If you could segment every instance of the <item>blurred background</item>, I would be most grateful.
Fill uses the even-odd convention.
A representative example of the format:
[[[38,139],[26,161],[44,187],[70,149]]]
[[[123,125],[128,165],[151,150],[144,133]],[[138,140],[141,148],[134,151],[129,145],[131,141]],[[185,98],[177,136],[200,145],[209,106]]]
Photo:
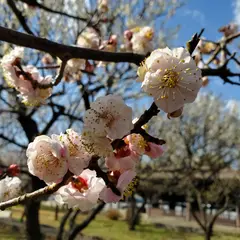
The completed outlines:
[[[122,239],[177,240],[195,240],[206,239],[235,240],[240,239],[240,164],[240,83],[239,79],[240,73],[239,43],[240,0],[204,0],[200,1],[188,0],[99,0],[0,0],[0,21],[2,26],[68,45],[78,45],[78,39],[90,30],[95,32],[98,36],[97,48],[107,51],[127,51],[124,47],[125,42],[124,31],[149,26],[155,30],[152,41],[153,49],[157,48],[186,46],[192,35],[204,28],[202,39],[194,53],[196,64],[204,71],[203,86],[196,101],[185,108],[182,117],[169,120],[165,114],[161,113],[146,126],[146,130],[154,136],[166,140],[165,153],[160,159],[151,160],[144,156],[138,168],[138,179],[133,194],[116,204],[99,204],[93,211],[86,213],[57,206],[52,196],[33,201],[0,212],[0,240],[27,239],[33,240],[48,239],[89,239],[118,240]],[[69,127],[81,133],[83,113],[97,97],[108,94],[120,94],[127,104],[134,108],[134,117],[139,117],[151,104],[153,100],[142,92],[140,83],[136,83],[137,75],[137,65],[126,63],[102,63],[101,67],[96,67],[100,64],[90,60],[84,69],[78,69],[74,72],[65,72],[64,79],[54,90],[46,105],[35,107],[26,107],[19,98],[15,90],[7,86],[2,73],[0,77],[0,164],[2,171],[12,163],[20,165],[20,177],[23,182],[22,193],[33,191],[45,186],[43,182],[28,173],[25,152],[28,144],[38,135],[64,132]],[[50,74],[55,76],[59,68],[59,60],[49,54],[26,48],[24,62],[36,66],[44,76]],[[10,44],[0,41],[0,56],[2,57],[14,47]],[[112,35],[117,35],[117,40],[114,44],[110,41]]]

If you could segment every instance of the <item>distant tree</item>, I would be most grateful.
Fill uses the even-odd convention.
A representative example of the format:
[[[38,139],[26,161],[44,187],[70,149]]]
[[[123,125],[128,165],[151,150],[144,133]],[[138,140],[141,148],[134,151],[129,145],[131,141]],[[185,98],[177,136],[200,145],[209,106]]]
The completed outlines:
[[[206,240],[210,239],[213,231],[213,227],[218,216],[230,206],[238,198],[232,196],[238,192],[239,185],[235,184],[239,181],[238,173],[240,156],[239,145],[239,130],[240,118],[238,106],[233,102],[226,103],[210,94],[203,94],[199,96],[194,105],[190,105],[185,108],[183,114],[180,118],[164,121],[164,116],[159,116],[155,118],[150,126],[150,132],[154,133],[158,132],[159,136],[163,137],[168,142],[168,148],[163,157],[155,161],[150,163],[151,168],[148,172],[152,172],[151,176],[147,177],[142,169],[143,181],[147,181],[161,188],[161,181],[165,188],[164,190],[167,192],[184,193],[187,202],[195,202],[198,207],[191,207],[191,212],[196,221],[205,233]],[[208,216],[206,210],[208,204],[213,205],[217,210],[212,216]],[[198,210],[200,214],[195,213]],[[169,186],[168,190],[165,189]]]

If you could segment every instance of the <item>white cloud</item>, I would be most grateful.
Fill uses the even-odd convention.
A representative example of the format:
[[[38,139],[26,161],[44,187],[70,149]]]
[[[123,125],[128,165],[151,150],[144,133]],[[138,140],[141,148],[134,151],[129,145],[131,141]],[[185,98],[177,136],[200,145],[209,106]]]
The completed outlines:
[[[235,0],[233,3],[233,8],[234,18],[234,22],[236,22],[239,26],[240,24],[240,0]]]
[[[193,9],[185,9],[183,12],[183,16],[188,16],[192,17],[192,18],[203,26],[207,25],[204,23],[206,22],[205,15],[201,12],[199,10]]]

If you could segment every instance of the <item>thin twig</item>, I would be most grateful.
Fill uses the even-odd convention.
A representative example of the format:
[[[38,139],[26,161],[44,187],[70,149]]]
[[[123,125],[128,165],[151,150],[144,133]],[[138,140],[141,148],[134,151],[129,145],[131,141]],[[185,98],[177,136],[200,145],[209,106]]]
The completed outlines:
[[[57,191],[60,187],[64,186],[69,180],[73,174],[69,172],[64,176],[62,182],[53,184],[45,187],[33,192],[24,194],[24,195],[17,197],[7,201],[3,202],[0,203],[0,210],[4,210],[7,208],[23,203],[27,200],[32,199],[32,200],[44,195],[48,195],[53,193]]]

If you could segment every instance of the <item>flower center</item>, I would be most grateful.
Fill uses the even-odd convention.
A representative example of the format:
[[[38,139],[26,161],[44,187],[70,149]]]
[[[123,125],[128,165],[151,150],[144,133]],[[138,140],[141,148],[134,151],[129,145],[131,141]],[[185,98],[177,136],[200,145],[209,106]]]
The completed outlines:
[[[136,147],[142,151],[145,151],[145,149],[148,145],[144,138],[139,134],[132,134],[131,137],[132,144],[134,144],[136,146],[138,146]]]
[[[79,176],[74,178],[73,177],[72,183],[71,181],[72,187],[73,187],[78,190],[78,191],[82,193],[83,192],[88,189],[88,185],[86,180]]]
[[[179,73],[171,69],[167,69],[166,68],[165,73],[161,80],[164,84],[164,87],[173,88],[177,85],[177,83],[179,80]]]
[[[149,40],[151,40],[153,37],[153,32],[150,30],[145,33],[145,37]]]
[[[116,154],[115,152],[115,157],[118,158],[123,158],[128,156],[132,153],[131,152],[128,146],[124,146],[124,147],[117,149]]]

